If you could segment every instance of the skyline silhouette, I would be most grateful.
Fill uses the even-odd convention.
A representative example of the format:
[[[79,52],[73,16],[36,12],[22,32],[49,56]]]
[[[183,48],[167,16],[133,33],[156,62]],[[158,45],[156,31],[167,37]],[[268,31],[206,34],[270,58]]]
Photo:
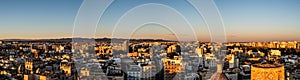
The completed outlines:
[[[217,7],[223,19],[226,32],[227,41],[231,42],[235,41],[239,42],[248,41],[300,41],[300,36],[298,36],[300,28],[300,23],[298,23],[300,16],[300,1],[298,0],[243,0],[244,1],[236,0],[225,1],[223,0],[214,0]],[[1,15],[0,24],[1,28],[0,33],[1,34],[0,39],[47,39],[70,38],[72,37],[73,28],[77,13],[81,6],[82,0],[66,1],[55,0],[53,1],[40,1],[38,0],[20,1],[1,0],[0,5]],[[192,6],[188,2],[183,0],[175,1],[144,0],[142,1],[129,1],[115,0],[104,13],[100,20],[95,34],[95,38],[112,37],[112,32],[116,23],[120,17],[129,10],[137,6],[148,3],[154,3],[167,5],[175,9],[185,17],[190,23],[196,34],[197,39],[200,41],[210,41],[209,30],[202,18]],[[176,36],[170,30],[166,29],[159,25],[146,25],[132,35],[132,38],[139,39],[157,39],[176,40]],[[161,11],[164,9],[144,8],[145,12],[151,12],[143,14],[151,14],[156,13],[155,15],[162,17],[168,13]],[[174,24],[180,25],[182,23],[180,22],[173,21]],[[124,31],[128,30],[125,24]],[[172,22],[173,19],[166,19]],[[130,21],[139,21],[134,19],[133,19]],[[183,27],[181,26],[173,26],[176,27]],[[142,17],[141,15],[136,17]]]

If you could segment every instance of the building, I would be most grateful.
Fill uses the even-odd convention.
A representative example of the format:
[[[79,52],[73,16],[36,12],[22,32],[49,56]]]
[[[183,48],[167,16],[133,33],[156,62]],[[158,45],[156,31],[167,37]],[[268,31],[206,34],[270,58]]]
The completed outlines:
[[[300,49],[300,43],[299,42],[295,45],[297,45],[297,48],[295,49]]]
[[[84,67],[80,69],[80,75],[81,79],[83,77],[89,76],[89,69]]]
[[[171,53],[176,51],[176,46],[174,45],[172,45],[167,48],[167,53]]]
[[[236,73],[227,73],[225,74],[228,79],[229,80],[238,80],[238,74]]]
[[[164,71],[164,80],[170,80],[174,78],[177,74],[178,73],[183,71],[184,69],[185,71],[184,66],[185,66],[184,63],[181,62],[182,58],[179,56],[174,56],[174,59],[170,59],[164,58],[162,59],[164,68],[163,67]]]
[[[154,65],[145,65],[147,66],[142,66],[142,76],[140,76],[144,79],[142,80],[155,80],[156,75],[155,77],[156,73],[157,75],[156,71],[157,73],[156,66]]]
[[[116,64],[109,66],[108,67],[106,71],[107,78],[110,80],[124,80],[124,76],[121,68],[119,65],[114,65]]]
[[[222,64],[217,64],[217,70],[210,78],[210,80],[228,80],[228,79],[224,73],[222,73]]]
[[[280,64],[255,64],[251,66],[251,80],[285,80],[284,77],[285,79],[284,75],[285,76],[284,66]]]
[[[110,46],[99,46],[98,49],[99,53],[97,54],[104,54],[107,53],[105,54],[112,53],[112,47]]]
[[[130,80],[139,80],[142,78],[140,78],[142,74],[141,70],[142,72],[142,70],[141,66],[132,64],[133,65],[128,65],[127,70],[127,79]]]
[[[274,56],[281,56],[281,52],[278,50],[271,50],[271,55]]]
[[[62,62],[61,60],[60,68],[65,74],[67,77],[71,76],[71,71],[72,73],[71,69],[71,65],[67,60],[63,60]]]
[[[186,75],[185,76],[184,80],[199,80],[200,78],[200,76],[198,74],[194,73],[189,73]]]
[[[175,52],[180,53],[181,51],[181,49],[179,45],[172,45],[167,48],[167,53],[170,53]]]
[[[101,68],[100,64],[98,63],[95,63],[91,64],[87,64],[87,66],[80,69],[80,78],[81,80],[85,80],[100,79],[107,79],[107,78],[105,74]]]
[[[234,63],[235,63],[236,59],[235,61],[235,56],[232,54],[230,54],[226,56],[226,59],[230,60],[229,61],[229,68],[233,68],[236,67]]]

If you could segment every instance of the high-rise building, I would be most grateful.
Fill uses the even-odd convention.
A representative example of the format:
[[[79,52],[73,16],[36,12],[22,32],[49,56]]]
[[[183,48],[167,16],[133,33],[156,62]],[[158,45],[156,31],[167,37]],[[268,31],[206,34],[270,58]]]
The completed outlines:
[[[197,48],[195,52],[197,53],[199,57],[202,57],[202,55],[204,51],[203,50],[205,49],[201,48]]]
[[[178,56],[174,56],[174,59],[168,59],[164,58],[162,59],[164,68],[164,80],[169,80],[173,79],[176,75],[177,73],[182,72],[183,69],[184,71],[184,63],[181,62],[182,58]]]
[[[126,40],[124,41],[122,46],[124,51],[127,52],[128,52],[129,48],[129,44],[128,40]]]
[[[235,55],[234,63],[234,67],[239,67],[239,60]]]
[[[156,75],[155,77],[156,71],[156,66],[154,65],[145,65],[147,66],[142,66],[142,76],[143,80],[155,80],[155,79]]]
[[[234,68],[235,66],[234,67],[235,60],[235,56],[233,54],[229,54],[228,56],[227,54],[227,58],[229,61],[229,68]]]
[[[299,42],[295,45],[297,45],[297,48],[295,49],[300,49],[300,43]]]

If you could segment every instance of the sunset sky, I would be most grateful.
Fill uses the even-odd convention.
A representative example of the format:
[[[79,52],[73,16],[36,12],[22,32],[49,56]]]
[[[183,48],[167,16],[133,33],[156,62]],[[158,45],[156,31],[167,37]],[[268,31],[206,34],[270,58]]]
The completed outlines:
[[[286,41],[300,41],[300,0],[214,0],[223,19],[228,41]],[[35,39],[58,38],[68,38],[72,37],[73,28],[77,13],[83,1],[81,0],[5,0],[0,0],[0,39]],[[197,39],[201,41],[209,41],[210,39],[209,31],[201,15],[198,14],[196,10],[191,4],[184,0],[162,0],[116,0],[106,10],[100,20],[95,37],[98,38],[107,37],[111,37],[115,25],[119,18],[131,9],[143,4],[150,3],[154,3],[166,5],[175,9],[182,14],[191,25],[197,36]],[[160,25],[153,25],[143,25],[142,27],[132,34],[132,38],[143,38],[166,39],[176,40],[176,36],[169,30]],[[156,16],[163,17],[167,14],[163,8],[145,8],[144,14],[156,14]],[[182,22],[177,22],[170,18],[169,20],[179,25],[174,27],[187,27],[185,26],[179,26]],[[128,29],[124,24],[124,31]],[[133,18],[132,21],[140,21]],[[132,16],[135,17],[144,17],[142,16]]]

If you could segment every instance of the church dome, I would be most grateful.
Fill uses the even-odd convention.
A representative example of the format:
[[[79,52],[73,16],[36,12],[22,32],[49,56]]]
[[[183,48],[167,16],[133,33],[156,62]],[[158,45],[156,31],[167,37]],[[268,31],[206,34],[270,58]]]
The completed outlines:
[[[211,76],[210,80],[228,80],[226,76],[222,73],[217,72],[215,73]]]

